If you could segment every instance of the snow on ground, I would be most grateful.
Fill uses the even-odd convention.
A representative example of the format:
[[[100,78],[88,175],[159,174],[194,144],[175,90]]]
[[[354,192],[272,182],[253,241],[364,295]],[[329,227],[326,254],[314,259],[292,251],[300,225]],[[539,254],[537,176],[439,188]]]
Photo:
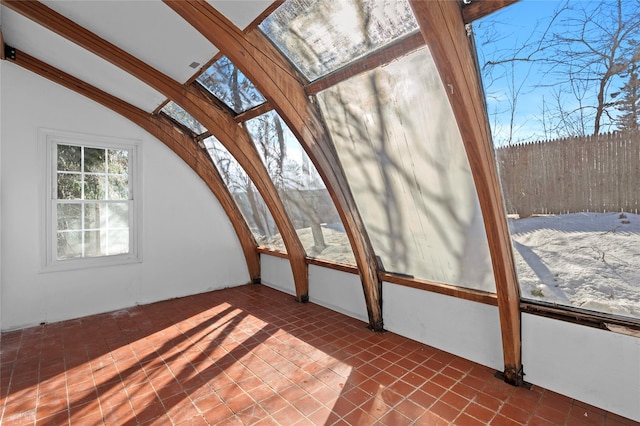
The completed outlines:
[[[574,306],[586,309],[626,316],[640,318],[640,215],[628,213],[575,213],[569,214],[543,216],[508,220],[514,245],[514,256],[523,298]]]

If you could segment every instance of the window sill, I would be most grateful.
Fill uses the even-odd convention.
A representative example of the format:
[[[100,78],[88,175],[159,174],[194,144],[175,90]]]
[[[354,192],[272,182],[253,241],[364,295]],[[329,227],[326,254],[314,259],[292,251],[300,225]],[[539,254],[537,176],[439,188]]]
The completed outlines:
[[[74,259],[59,261],[43,266],[40,272],[45,273],[60,272],[108,267],[142,263],[142,258],[125,255],[121,255],[119,256],[113,256],[92,258]]]

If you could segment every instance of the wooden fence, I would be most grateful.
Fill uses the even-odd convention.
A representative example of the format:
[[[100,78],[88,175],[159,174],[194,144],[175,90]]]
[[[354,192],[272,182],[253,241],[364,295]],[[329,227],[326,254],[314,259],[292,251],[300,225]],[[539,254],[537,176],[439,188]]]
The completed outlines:
[[[638,213],[640,201],[640,134],[617,132],[594,136],[525,143],[496,149],[496,157],[508,214],[518,214],[522,217],[538,214],[555,214],[586,211],[599,212],[624,211]]]

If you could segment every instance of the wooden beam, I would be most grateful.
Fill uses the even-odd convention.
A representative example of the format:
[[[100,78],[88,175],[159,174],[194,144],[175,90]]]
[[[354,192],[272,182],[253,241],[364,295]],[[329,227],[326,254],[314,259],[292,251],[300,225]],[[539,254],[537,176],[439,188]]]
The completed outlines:
[[[198,148],[196,141],[186,133],[175,127],[171,121],[161,115],[155,116],[148,113],[78,79],[35,58],[21,51],[16,51],[16,58],[12,62],[38,75],[78,93],[110,109],[128,119],[145,130],[165,144],[198,174],[218,200],[231,222],[240,242],[246,261],[251,280],[256,281],[260,279],[260,259],[256,250],[257,244],[248,226],[219,173],[211,164],[211,159],[205,151]]]
[[[1,27],[0,30],[0,60],[4,60],[5,58],[5,45],[3,33]]]
[[[467,37],[459,2],[443,0],[432,1],[410,0],[410,3],[435,63],[443,83],[450,89],[446,91],[460,131],[472,172],[484,220],[495,279],[501,327],[505,368],[504,373],[505,381],[515,385],[522,384],[521,343],[521,323],[519,306],[520,294],[514,265],[510,239],[495,161],[487,115],[481,90],[481,84],[470,42]]]
[[[520,0],[475,0],[470,3],[463,6],[462,9],[463,20],[465,24],[473,22],[473,21],[484,17],[516,2]]]
[[[495,294],[479,290],[463,288],[443,283],[439,283],[415,278],[409,278],[385,272],[381,272],[380,276],[383,281],[399,285],[450,296],[475,302],[497,306],[497,297]]]
[[[251,80],[283,119],[300,142],[324,181],[345,227],[361,277],[369,318],[369,325],[374,330],[383,331],[381,290],[382,286],[377,273],[378,265],[367,233],[331,139],[321,120],[319,111],[306,94],[300,77],[293,67],[260,31],[252,31],[245,34],[225,17],[205,1],[165,1],[166,4],[180,15],[217,47]]]
[[[305,90],[308,95],[314,95],[323,90],[364,72],[370,71],[388,63],[417,49],[425,45],[424,39],[420,32],[416,32],[393,42],[382,48],[333,72],[310,83],[305,86]]]
[[[235,121],[240,124],[250,120],[266,113],[273,110],[273,106],[268,102],[259,105],[246,111],[235,116]]]
[[[245,129],[235,123],[231,115],[209,103],[191,86],[185,87],[119,48],[37,1],[2,0],[2,4],[84,48],[124,70],[160,92],[178,104],[210,131],[227,149],[245,171],[263,197],[279,230],[288,253],[296,288],[296,297],[298,301],[308,301],[308,266],[305,260],[305,251],[288,216],[284,206],[254,144]]]

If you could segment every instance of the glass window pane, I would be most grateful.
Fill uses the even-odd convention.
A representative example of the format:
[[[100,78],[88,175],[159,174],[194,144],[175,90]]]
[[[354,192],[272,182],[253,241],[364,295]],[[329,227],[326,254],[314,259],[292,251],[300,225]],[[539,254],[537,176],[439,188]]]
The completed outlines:
[[[308,255],[346,264],[355,264],[355,260],[347,237],[333,202],[317,171],[293,134],[275,111],[272,111],[246,122],[247,129],[259,151],[270,175],[282,199],[290,219]]]
[[[63,260],[82,257],[82,232],[77,231],[75,232],[57,232],[57,260]]]
[[[84,228],[98,230],[102,227],[106,226],[106,217],[105,213],[106,205],[97,203],[84,203]]]
[[[108,175],[108,195],[107,199],[112,200],[125,200],[129,198],[129,184],[127,175],[121,176],[116,176]]]
[[[64,145],[60,144],[57,147],[57,171],[81,171],[81,152],[82,148],[79,146]]]
[[[108,241],[108,254],[110,255],[125,254],[129,252],[129,229],[124,229],[122,230],[113,230],[107,231]]]
[[[129,155],[128,151],[124,150],[118,150],[108,149],[108,173],[113,174],[119,174],[128,175],[128,163]]]
[[[265,102],[266,100],[249,79],[225,56],[223,56],[199,76],[197,80],[215,96],[223,102],[236,113],[241,113]]]
[[[102,256],[106,254],[102,247],[104,243],[100,230],[93,231],[84,231],[84,257],[91,257]]]
[[[306,77],[312,81],[329,73],[397,39],[419,29],[408,2],[404,0],[387,1],[373,0],[288,0],[260,24],[260,28]]]
[[[82,199],[82,175],[74,173],[57,173],[57,199]]]
[[[206,132],[208,130],[192,116],[181,107],[172,101],[170,101],[163,107],[161,111],[167,114],[167,115],[186,127],[198,135]]]
[[[57,204],[57,230],[78,230],[82,229],[82,204]]]
[[[105,160],[105,149],[89,148],[84,148],[84,171],[89,172],[104,173],[106,165]]]
[[[523,0],[473,23],[501,185],[507,212],[521,297],[530,301],[568,306],[640,319],[640,191],[640,145],[639,120],[640,20],[637,3],[600,1],[559,3]]]
[[[89,200],[101,200],[105,199],[106,191],[106,175],[85,175],[84,199]]]
[[[108,211],[108,219],[109,229],[120,228],[129,228],[129,205],[126,203],[110,203],[107,205]]]
[[[386,271],[411,275],[417,278],[488,291],[496,291],[484,225],[466,153],[443,86],[428,49],[423,48],[388,65],[350,79],[320,93],[318,99],[373,245]]]
[[[246,173],[224,146],[215,137],[209,137],[204,140],[206,148],[212,160],[216,166],[227,187],[238,206],[251,230],[258,244],[274,250],[286,251],[285,247],[274,220],[263,199]]]

